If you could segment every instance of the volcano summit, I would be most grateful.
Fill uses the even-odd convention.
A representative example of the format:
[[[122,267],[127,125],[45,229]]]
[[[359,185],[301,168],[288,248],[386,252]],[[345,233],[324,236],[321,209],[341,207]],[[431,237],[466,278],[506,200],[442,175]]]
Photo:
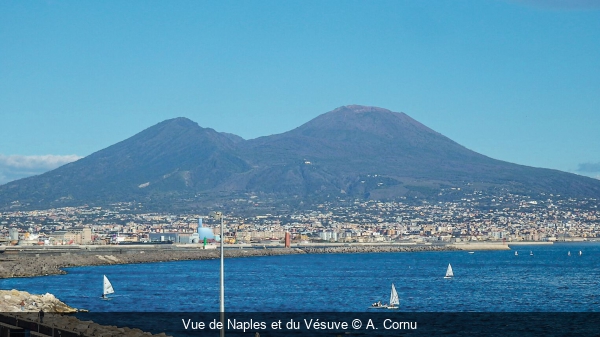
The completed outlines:
[[[410,196],[436,198],[444,190],[491,190],[525,194],[550,193],[576,197],[600,197],[600,181],[590,178],[555,170],[529,167],[493,159],[468,149],[402,113],[374,107],[350,105],[328,112],[288,132],[249,140],[203,127],[186,118],[177,118],[164,121],[116,144],[44,174],[11,182],[0,187],[0,208],[16,207],[37,208],[87,204],[104,204],[121,201],[161,200],[165,203],[184,200],[192,203],[224,196],[255,194],[269,195],[279,199],[319,200],[340,197],[387,199]]]

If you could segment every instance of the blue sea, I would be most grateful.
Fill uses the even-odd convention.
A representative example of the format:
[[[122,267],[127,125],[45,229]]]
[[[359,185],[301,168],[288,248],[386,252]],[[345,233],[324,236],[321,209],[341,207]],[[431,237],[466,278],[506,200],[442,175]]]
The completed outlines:
[[[401,311],[409,312],[600,312],[600,243],[559,243],[552,245],[513,246],[511,251],[441,252],[342,254],[313,254],[225,259],[225,309],[238,312],[308,312],[331,311],[366,312],[370,304],[377,301],[388,302],[392,282],[398,291]],[[219,260],[204,260],[139,264],[67,268],[65,275],[0,280],[0,289],[16,289],[38,294],[51,293],[71,306],[97,312],[217,312],[219,308]],[[102,275],[107,275],[116,290],[109,301],[101,300]],[[453,267],[455,278],[443,279],[449,262]]]

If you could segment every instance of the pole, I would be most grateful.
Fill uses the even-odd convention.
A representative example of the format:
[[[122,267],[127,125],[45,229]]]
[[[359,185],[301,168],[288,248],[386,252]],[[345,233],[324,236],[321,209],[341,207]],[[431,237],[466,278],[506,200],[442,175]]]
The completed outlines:
[[[224,306],[224,230],[223,219],[223,215],[221,212],[220,240],[220,298],[220,318],[222,326],[220,333],[220,337],[225,337],[225,329]]]

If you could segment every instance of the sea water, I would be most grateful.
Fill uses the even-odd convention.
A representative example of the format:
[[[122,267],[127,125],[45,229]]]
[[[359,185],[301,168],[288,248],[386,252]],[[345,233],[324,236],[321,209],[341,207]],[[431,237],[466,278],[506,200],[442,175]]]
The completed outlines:
[[[398,291],[401,311],[409,312],[600,312],[600,243],[559,243],[552,245],[511,246],[512,250],[500,251],[476,251],[472,254],[465,251],[401,253],[311,254],[225,259],[225,306],[227,310],[239,312],[302,312],[335,311],[364,312],[375,301],[389,302],[392,282]],[[72,307],[87,309],[94,312],[215,312],[219,310],[219,260],[188,261],[67,268],[67,275],[6,279],[0,280],[0,289],[16,289],[38,294],[51,293]],[[115,290],[108,300],[101,300],[103,274],[109,278]],[[449,262],[453,267],[455,278],[443,279]]]

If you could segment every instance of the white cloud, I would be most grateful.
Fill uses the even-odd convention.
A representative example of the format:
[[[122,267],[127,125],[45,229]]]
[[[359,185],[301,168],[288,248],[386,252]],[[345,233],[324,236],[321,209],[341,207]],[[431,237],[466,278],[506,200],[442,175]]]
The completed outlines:
[[[584,163],[579,163],[577,169],[576,169],[570,172],[581,175],[586,176],[600,180],[600,162],[586,162]]]
[[[34,155],[30,156],[20,155],[6,155],[0,154],[0,184],[34,175],[38,175],[66,164],[82,158],[82,157],[75,155]]]
[[[579,163],[577,171],[579,172],[590,173],[600,173],[600,162],[594,162],[596,163],[591,162],[588,162],[584,163]]]

